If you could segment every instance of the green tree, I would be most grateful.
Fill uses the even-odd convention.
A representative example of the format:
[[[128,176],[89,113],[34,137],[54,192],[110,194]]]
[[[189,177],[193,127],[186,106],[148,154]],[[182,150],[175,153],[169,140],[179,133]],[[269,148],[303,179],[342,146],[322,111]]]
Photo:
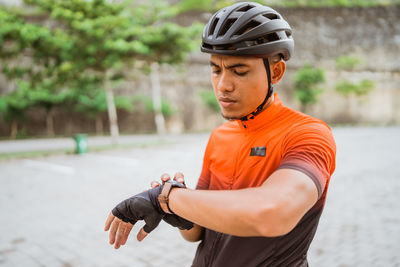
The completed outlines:
[[[335,64],[337,69],[340,70],[352,70],[361,63],[361,60],[359,58],[350,56],[348,55],[344,55],[335,59]]]
[[[358,83],[354,83],[347,80],[343,80],[337,83],[336,83],[335,87],[336,91],[345,97],[346,108],[342,111],[348,121],[349,118],[351,120],[346,122],[355,122],[358,120],[358,116],[353,116],[359,112],[360,97],[367,95],[374,87],[374,82],[370,80],[365,79]]]
[[[325,77],[323,69],[311,67],[311,64],[306,64],[296,72],[294,79],[294,89],[295,97],[300,101],[301,107],[301,112],[307,112],[311,105],[317,103],[319,94],[322,93],[322,89],[318,88],[317,86],[325,81]]]
[[[152,98],[149,97],[145,95],[141,95],[136,97],[135,96],[134,102],[138,103],[139,102],[143,104],[144,106],[144,110],[147,112],[155,112],[154,102],[153,102]],[[164,117],[168,118],[168,117],[172,116],[175,112],[175,110],[171,104],[165,99],[161,99],[161,111]]]
[[[374,83],[372,80],[364,79],[360,83],[355,83],[345,79],[336,83],[335,88],[337,92],[345,97],[346,101],[346,110],[344,110],[346,117],[348,117],[357,112],[358,106],[358,98],[368,94],[374,87]],[[347,55],[345,55],[335,59],[336,68],[339,74],[343,71],[353,71],[362,61],[358,58]]]
[[[0,113],[5,121],[10,124],[10,138],[15,139],[18,133],[19,124],[23,124],[26,119],[26,113],[28,109],[32,106],[33,102],[28,96],[29,92],[27,88],[21,88],[20,90],[16,90],[5,96],[0,96]]]
[[[367,79],[363,79],[360,83],[354,83],[347,80],[344,80],[337,83],[335,87],[336,91],[343,95],[343,96],[347,97],[353,94],[357,96],[362,96],[368,94],[374,87],[374,82],[370,80]]]
[[[182,61],[186,53],[192,49],[194,36],[199,36],[199,26],[181,27],[171,22],[172,18],[178,14],[183,9],[175,5],[169,6],[164,0],[149,1],[144,4],[139,4],[127,2],[121,3],[114,3],[104,0],[87,1],[83,0],[64,1],[60,0],[25,0],[24,2],[37,8],[36,13],[28,14],[20,10],[6,10],[0,7],[0,57],[8,78],[13,79],[23,79],[28,81],[33,91],[44,87],[43,80],[53,85],[52,91],[55,95],[66,88],[85,88],[88,82],[100,84],[99,88],[104,88],[106,97],[112,136],[115,142],[118,136],[116,111],[112,86],[112,81],[117,78],[127,78],[138,60],[149,66],[153,63],[163,63],[174,64]],[[41,18],[41,23],[32,23],[28,21],[36,16]]]
[[[53,136],[55,135],[53,114],[56,107],[64,106],[66,101],[71,97],[71,91],[65,89],[61,90],[53,90],[54,86],[51,81],[45,80],[38,85],[37,84],[36,88],[31,88],[29,83],[22,81],[19,82],[20,86],[24,88],[27,93],[27,97],[31,100],[32,106],[44,109],[46,116],[46,130],[48,136]]]
[[[72,100],[72,105],[74,106],[74,110],[82,114],[90,119],[94,119],[95,123],[96,134],[100,135],[104,133],[103,120],[102,118],[107,110],[107,103],[105,91],[94,88],[90,89],[86,89],[84,93],[77,92],[79,93],[74,94],[74,98]],[[114,99],[114,103],[117,109],[122,109],[128,111],[133,111],[134,108],[133,103],[133,98],[124,96],[116,96]]]

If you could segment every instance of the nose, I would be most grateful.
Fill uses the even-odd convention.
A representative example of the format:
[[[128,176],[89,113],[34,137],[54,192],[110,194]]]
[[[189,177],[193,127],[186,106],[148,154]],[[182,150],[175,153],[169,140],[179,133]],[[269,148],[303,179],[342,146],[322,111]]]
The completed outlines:
[[[217,83],[217,90],[221,92],[230,92],[234,90],[234,87],[233,82],[230,76],[227,71],[223,71],[220,76]]]

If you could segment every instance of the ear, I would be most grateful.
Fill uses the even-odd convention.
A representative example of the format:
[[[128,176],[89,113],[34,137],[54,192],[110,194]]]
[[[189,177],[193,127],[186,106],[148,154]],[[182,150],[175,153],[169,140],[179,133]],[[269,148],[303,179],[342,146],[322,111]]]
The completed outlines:
[[[270,66],[271,72],[271,80],[272,84],[277,84],[282,78],[285,72],[286,68],[285,62],[282,60],[278,61],[280,62],[275,63]]]

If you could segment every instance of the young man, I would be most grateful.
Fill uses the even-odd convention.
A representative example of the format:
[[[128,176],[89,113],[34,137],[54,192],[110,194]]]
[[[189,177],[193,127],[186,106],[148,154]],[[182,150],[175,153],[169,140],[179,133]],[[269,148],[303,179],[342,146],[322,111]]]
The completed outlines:
[[[190,241],[201,240],[192,266],[307,266],[307,251],[314,236],[325,201],[330,178],[335,168],[335,143],[329,127],[321,121],[284,106],[276,94],[272,94],[272,86],[281,80],[285,71],[285,63],[292,55],[294,46],[290,26],[276,10],[254,3],[241,2],[220,10],[210,19],[203,32],[202,52],[210,53],[211,77],[214,91],[220,105],[222,114],[229,121],[213,130],[205,152],[202,172],[195,190],[186,189],[183,184],[176,181],[166,183],[127,199],[114,208],[106,223],[106,230],[110,229],[110,242],[117,248],[125,243],[133,224],[138,220],[145,220],[146,224],[139,232],[138,239],[142,239],[157,226],[161,219],[172,225],[180,228],[184,238]],[[177,174],[174,180],[183,181],[183,174]],[[165,176],[164,181],[170,178]]]

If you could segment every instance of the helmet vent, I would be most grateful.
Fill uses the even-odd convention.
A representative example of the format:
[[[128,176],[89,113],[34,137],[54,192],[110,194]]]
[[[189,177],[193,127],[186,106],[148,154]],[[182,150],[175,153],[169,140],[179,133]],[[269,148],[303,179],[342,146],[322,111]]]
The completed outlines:
[[[290,33],[292,32],[286,31],[285,32],[287,37],[290,38],[292,34]]]
[[[278,15],[273,13],[269,13],[267,14],[263,14],[264,17],[269,19],[272,20],[279,19]]]
[[[262,44],[270,42],[276,41],[280,39],[278,35],[275,33],[271,33],[267,35],[256,39],[254,42],[254,45]]]
[[[254,6],[247,5],[242,7],[239,9],[235,11],[239,12],[245,12],[255,7],[255,6]]]
[[[221,36],[225,34],[230,28],[237,19],[235,18],[233,19],[228,19],[225,24],[224,24],[222,29],[219,31],[218,36]]]
[[[209,35],[213,35],[214,32],[217,24],[219,20],[220,19],[216,18],[211,26],[209,31]]]
[[[257,21],[253,20],[252,20],[243,27],[238,30],[235,34],[237,36],[239,36],[248,31],[260,25],[261,23]]]

